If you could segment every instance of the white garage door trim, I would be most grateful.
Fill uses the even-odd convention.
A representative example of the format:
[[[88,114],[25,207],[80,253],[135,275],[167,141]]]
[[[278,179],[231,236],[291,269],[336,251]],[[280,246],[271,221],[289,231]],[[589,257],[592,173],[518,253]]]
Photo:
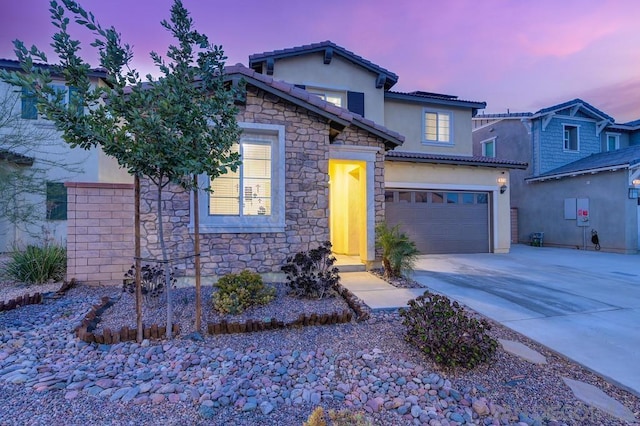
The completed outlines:
[[[426,182],[415,183],[415,182],[385,181],[385,190],[405,189],[416,190],[448,190],[459,191],[482,192],[491,192],[491,207],[489,212],[492,223],[492,232],[489,250],[495,252],[495,245],[498,240],[498,205],[499,187],[490,185],[471,185],[449,184],[442,184]]]

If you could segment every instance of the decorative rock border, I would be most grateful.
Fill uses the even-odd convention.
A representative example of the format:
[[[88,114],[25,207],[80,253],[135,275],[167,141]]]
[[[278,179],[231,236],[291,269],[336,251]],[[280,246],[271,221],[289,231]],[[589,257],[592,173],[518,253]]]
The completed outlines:
[[[348,309],[340,313],[336,312],[329,314],[302,314],[294,321],[286,322],[271,318],[265,321],[257,320],[248,320],[244,322],[234,322],[222,321],[218,323],[208,323],[206,329],[208,333],[213,335],[251,332],[296,327],[348,323],[353,319],[354,315]],[[93,333],[102,313],[116,301],[104,296],[100,302],[92,307],[75,331],[76,336],[81,340],[88,343],[113,344],[128,341],[135,341],[137,336],[137,329],[131,329],[125,326],[118,331],[113,331],[105,328],[101,333]],[[350,291],[339,284],[336,289],[338,293],[355,313],[355,318],[357,322],[368,319],[370,315],[366,306]],[[143,339],[164,339],[166,335],[166,325],[153,324],[149,327],[143,326]],[[178,335],[180,331],[179,324],[173,324],[173,334]],[[72,283],[67,289],[75,285],[75,278]]]
[[[44,297],[42,293],[37,292],[32,295],[27,294],[10,300],[6,302],[0,300],[0,312],[12,310],[18,308],[22,306],[34,304],[39,304],[43,302]]]
[[[75,329],[76,336],[81,340],[88,343],[109,344],[114,344],[126,341],[135,341],[137,337],[137,328],[131,329],[126,326],[122,327],[119,331],[113,331],[109,329],[104,329],[102,333],[93,333],[102,313],[116,301],[106,296],[101,299],[100,303],[94,305],[85,317],[80,325]],[[153,324],[149,327],[143,326],[143,339],[164,339],[166,336],[166,325]],[[180,331],[179,324],[173,324],[173,334],[178,335]]]
[[[46,297],[58,298],[63,296],[66,292],[77,284],[76,278],[73,278],[69,281],[64,280],[59,290],[54,293],[43,293],[37,292],[32,295],[28,294],[6,301],[0,301],[0,312],[12,310],[23,306],[37,304],[41,304]]]

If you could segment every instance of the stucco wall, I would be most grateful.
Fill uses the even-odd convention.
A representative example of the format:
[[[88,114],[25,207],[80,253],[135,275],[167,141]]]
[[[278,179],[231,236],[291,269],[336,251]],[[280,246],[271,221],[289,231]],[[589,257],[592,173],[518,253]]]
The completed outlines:
[[[583,229],[576,225],[576,220],[564,220],[564,198],[588,198],[590,206],[590,225],[587,229],[587,249],[593,249],[590,232],[592,228],[598,231],[602,250],[623,253],[635,253],[638,247],[637,214],[637,201],[627,197],[628,183],[627,169],[614,172],[604,172],[593,175],[586,175],[569,178],[527,184],[526,196],[531,202],[519,207],[520,242],[528,242],[530,232],[544,232],[544,245],[578,248],[583,248]]]
[[[376,89],[375,84],[377,75],[334,54],[330,64],[324,64],[324,53],[315,53],[307,55],[281,59],[275,62],[273,78],[277,80],[283,80],[289,83],[299,84],[311,87],[318,87],[340,91],[353,91],[365,93],[365,117],[378,123],[384,123],[384,92],[382,88]]]
[[[495,219],[491,225],[493,230],[492,249],[494,253],[505,253],[509,251],[510,245],[510,213],[509,190],[503,194],[499,193],[497,182],[498,176],[507,176],[507,186],[509,186],[509,171],[505,169],[488,169],[461,166],[426,164],[386,161],[385,166],[385,181],[387,186],[396,187],[410,187],[402,184],[410,184],[412,188],[478,191],[492,192],[496,210],[492,212]]]
[[[402,146],[395,148],[395,150],[409,152],[424,152],[441,154],[472,156],[472,141],[471,137],[472,127],[471,109],[451,108],[435,105],[431,106],[417,103],[386,99],[384,107],[385,111],[385,118],[384,125],[388,128],[404,135],[406,139]],[[452,139],[450,144],[436,143],[423,144],[424,134],[424,126],[423,113],[425,108],[431,111],[443,111],[452,113]]]

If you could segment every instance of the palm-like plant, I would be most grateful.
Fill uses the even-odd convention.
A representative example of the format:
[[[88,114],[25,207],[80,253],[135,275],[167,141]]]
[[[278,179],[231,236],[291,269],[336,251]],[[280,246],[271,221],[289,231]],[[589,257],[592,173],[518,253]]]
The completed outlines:
[[[384,271],[386,277],[400,277],[403,273],[412,272],[419,253],[413,241],[404,233],[399,230],[399,225],[390,228],[385,222],[376,226],[376,247],[382,248],[382,260]]]

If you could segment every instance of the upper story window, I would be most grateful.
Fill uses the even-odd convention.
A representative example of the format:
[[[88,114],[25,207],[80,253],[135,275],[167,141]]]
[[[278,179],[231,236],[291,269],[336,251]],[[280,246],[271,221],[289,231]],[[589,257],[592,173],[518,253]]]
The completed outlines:
[[[284,216],[284,187],[285,183],[284,170],[284,126],[247,123],[239,123],[243,130],[240,140],[232,149],[240,153],[242,164],[235,172],[230,171],[214,179],[204,178],[212,192],[205,193],[207,202],[200,206],[201,218],[201,232],[248,232],[283,232],[285,223]]]
[[[620,134],[612,133],[607,133],[606,136],[606,150],[608,151],[612,151],[616,150],[620,148]]]
[[[564,124],[563,127],[563,149],[566,151],[579,151],[579,127],[574,125],[568,125]]]
[[[84,108],[76,87],[69,87],[62,84],[52,84],[51,86],[56,93],[61,93],[62,105],[68,107],[73,104],[79,114],[83,114]],[[38,117],[37,104],[36,99],[34,94],[24,88],[22,89],[21,104],[21,118],[26,119],[37,119]]]
[[[496,155],[495,147],[496,137],[489,139],[481,142],[482,150],[482,156],[491,157],[495,157]]]
[[[317,95],[322,99],[339,107],[346,107],[345,92],[331,90],[327,89],[315,88],[311,88],[307,87],[306,90],[313,94]]]
[[[451,129],[452,121],[452,114],[449,112],[424,110],[424,142],[429,143],[451,143],[452,139]]]

